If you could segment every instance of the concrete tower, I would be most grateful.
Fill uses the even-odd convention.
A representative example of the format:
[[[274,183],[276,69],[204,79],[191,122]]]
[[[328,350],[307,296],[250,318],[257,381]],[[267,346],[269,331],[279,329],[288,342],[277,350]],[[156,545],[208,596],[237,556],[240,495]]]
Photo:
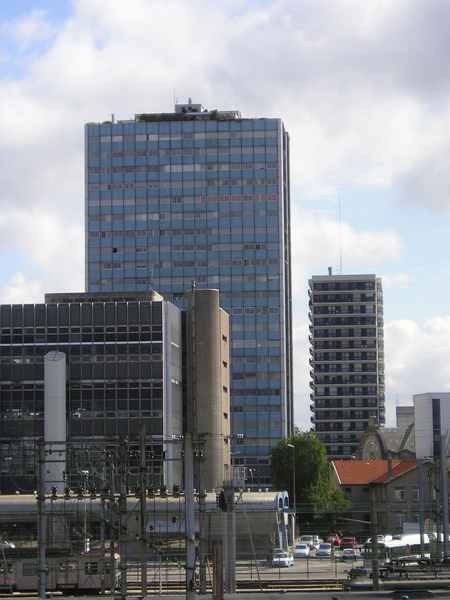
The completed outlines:
[[[66,392],[66,355],[58,351],[51,351],[44,356],[44,438],[46,449],[45,478],[44,478],[46,491],[50,491],[52,487],[56,488],[59,492],[63,491],[65,486],[66,452],[65,442],[67,441]]]
[[[194,289],[188,295],[189,308],[187,313],[186,332],[187,372],[186,391],[186,428],[192,433],[194,442],[202,456],[198,462],[199,467],[195,476],[197,489],[213,489],[222,487],[224,481],[231,478],[229,407],[229,316],[219,305],[219,290]]]

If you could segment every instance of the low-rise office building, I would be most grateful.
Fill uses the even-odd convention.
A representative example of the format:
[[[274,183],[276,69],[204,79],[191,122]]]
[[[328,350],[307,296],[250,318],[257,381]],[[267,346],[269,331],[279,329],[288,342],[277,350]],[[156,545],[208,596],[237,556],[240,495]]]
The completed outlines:
[[[43,436],[44,410],[44,356],[54,350],[65,353],[67,364],[66,405],[68,443],[77,443],[78,450],[68,457],[67,485],[79,480],[82,475],[97,486],[114,479],[114,474],[105,472],[107,461],[98,460],[99,450],[108,453],[108,444],[120,439],[137,440],[143,428],[146,442],[146,483],[155,487],[180,485],[182,480],[182,437],[192,402],[187,400],[183,383],[184,361],[194,348],[183,333],[184,312],[155,292],[47,294],[43,304],[0,305],[0,491],[36,490],[37,442]],[[229,418],[229,400],[223,389],[228,387],[228,337],[221,334],[228,326],[228,316],[219,306],[218,290],[193,290],[189,295],[209,300],[209,310],[202,315],[202,326],[195,329],[197,340],[211,360],[190,362],[190,367],[197,370],[187,378],[194,381],[205,378],[209,368],[221,375],[209,379],[210,405],[201,405],[205,415],[209,409],[224,420]],[[218,424],[216,429],[220,434],[220,443],[216,443],[214,455],[216,477],[203,478],[203,487],[213,487],[222,482],[230,464],[228,428]],[[140,467],[130,454],[127,466],[130,486],[137,481]]]

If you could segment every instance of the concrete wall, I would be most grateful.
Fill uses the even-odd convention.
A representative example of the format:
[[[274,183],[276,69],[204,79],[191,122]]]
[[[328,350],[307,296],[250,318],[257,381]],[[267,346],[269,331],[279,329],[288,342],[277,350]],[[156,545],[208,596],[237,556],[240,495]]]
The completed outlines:
[[[407,405],[405,406],[396,406],[396,426],[401,429],[405,429],[414,422],[414,406]]]
[[[191,415],[187,415],[187,425],[192,428],[194,439],[203,442],[202,450],[203,456],[199,461],[196,476],[196,486],[200,489],[212,489],[222,487],[223,481],[231,477],[230,440],[230,404],[229,395],[230,391],[229,360],[229,318],[227,313],[219,307],[219,290],[194,289],[190,295],[189,324],[188,330],[191,340],[187,340],[187,351],[191,353],[189,360],[187,394],[187,412],[191,411]]]
[[[177,307],[169,302],[164,302],[163,321],[163,341],[164,363],[163,380],[164,392],[163,396],[164,401],[163,433],[165,458],[164,465],[164,483],[171,490],[174,484],[182,485],[182,443],[170,442],[172,438],[180,437],[183,432],[182,370],[182,331],[181,312]]]
[[[376,485],[376,507],[379,532],[392,534],[402,532],[403,523],[418,523],[419,504],[418,491],[419,487],[418,482],[418,472],[416,468],[399,477],[397,477],[381,485]],[[424,503],[426,510],[424,518],[429,519],[434,515],[430,512],[431,500],[431,488],[433,479],[432,466],[427,463],[424,467],[424,486],[423,491]]]

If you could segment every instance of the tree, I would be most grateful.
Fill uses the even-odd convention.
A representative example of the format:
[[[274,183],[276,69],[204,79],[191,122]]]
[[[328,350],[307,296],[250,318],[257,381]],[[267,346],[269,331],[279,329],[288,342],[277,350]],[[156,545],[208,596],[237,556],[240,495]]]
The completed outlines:
[[[276,488],[288,490],[291,500],[294,496],[293,491],[293,477],[294,453],[295,455],[296,511],[314,518],[323,513],[332,514],[348,509],[350,504],[344,497],[341,491],[333,485],[331,477],[331,466],[327,459],[325,447],[320,441],[314,432],[300,432],[297,428],[294,435],[281,441],[271,452],[271,459],[273,483]]]

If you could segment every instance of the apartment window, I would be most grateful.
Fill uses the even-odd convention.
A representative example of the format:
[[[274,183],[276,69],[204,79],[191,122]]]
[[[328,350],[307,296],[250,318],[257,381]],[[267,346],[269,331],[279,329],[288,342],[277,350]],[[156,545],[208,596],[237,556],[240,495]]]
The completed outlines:
[[[395,499],[399,501],[404,501],[406,498],[405,488],[396,488],[394,491],[394,495]]]

